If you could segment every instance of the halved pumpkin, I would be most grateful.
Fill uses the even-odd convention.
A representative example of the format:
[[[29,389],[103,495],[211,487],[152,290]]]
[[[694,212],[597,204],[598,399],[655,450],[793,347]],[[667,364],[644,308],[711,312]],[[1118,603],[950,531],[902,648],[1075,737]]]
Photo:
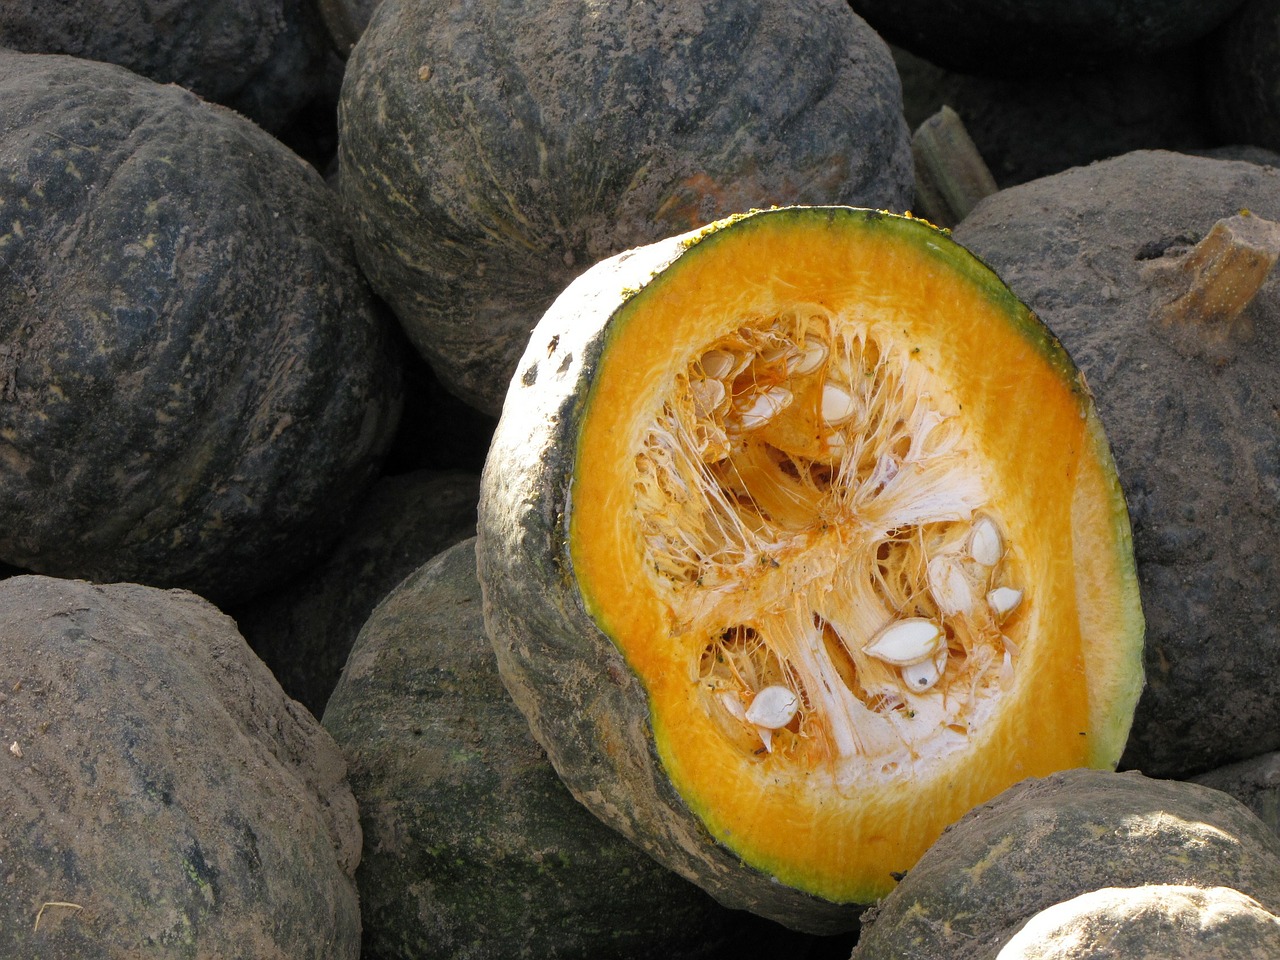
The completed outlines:
[[[1078,766],[1114,767],[1123,747],[1141,683],[1142,625],[1125,502],[1088,390],[1060,344],[981,262],[925,221],[873,211],[814,207],[759,211],[621,255],[594,267],[569,287],[538,326],[509,392],[482,481],[478,551],[488,627],[507,686],[577,798],[656,856],[724,901],[816,933],[846,927],[961,814],[1023,778]]]

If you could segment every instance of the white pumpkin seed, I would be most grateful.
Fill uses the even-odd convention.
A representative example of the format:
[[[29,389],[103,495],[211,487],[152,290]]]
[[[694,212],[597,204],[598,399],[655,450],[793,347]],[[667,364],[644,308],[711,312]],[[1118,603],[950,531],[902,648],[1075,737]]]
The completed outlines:
[[[957,558],[947,555],[940,555],[930,560],[926,569],[926,577],[929,591],[941,614],[945,616],[953,616],[971,613],[975,604],[974,587]]]
[[[799,698],[794,692],[782,685],[770,685],[759,691],[745,711],[745,718],[758,727],[771,730],[783,728],[794,718],[799,708]]]
[[[925,692],[935,686],[945,670],[948,656],[947,648],[944,644],[933,657],[919,663],[902,667],[902,676],[907,688],[917,693]]]
[[[736,355],[724,350],[714,349],[703,354],[700,361],[701,368],[706,377],[716,379],[722,379],[729,375],[734,369],[737,361]]]
[[[863,649],[866,654],[889,664],[897,666],[909,666],[923,662],[936,654],[943,638],[943,632],[939,626],[927,618],[914,617],[895,621],[880,631]]]
[[[706,419],[712,416],[722,404],[726,397],[726,389],[723,382],[718,379],[699,379],[690,381],[690,392],[693,398],[695,414],[698,418]]]
[[[1003,538],[997,526],[989,517],[981,516],[973,524],[968,543],[969,555],[978,563],[987,567],[993,567],[998,563],[1004,552]]]
[[[798,353],[788,358],[786,365],[787,373],[797,376],[810,373],[817,369],[828,356],[828,348],[821,341],[813,340],[806,340]]]
[[[742,428],[748,430],[760,427],[776,416],[792,402],[793,394],[784,387],[774,386],[761,392],[739,408]]]
[[[1010,614],[1021,602],[1024,591],[1002,585],[988,592],[986,598],[989,607],[997,619],[1002,619]]]
[[[823,385],[821,404],[821,414],[824,421],[830,425],[836,425],[844,422],[852,418],[857,409],[857,404],[851,393],[846,389],[836,384],[828,382]]]

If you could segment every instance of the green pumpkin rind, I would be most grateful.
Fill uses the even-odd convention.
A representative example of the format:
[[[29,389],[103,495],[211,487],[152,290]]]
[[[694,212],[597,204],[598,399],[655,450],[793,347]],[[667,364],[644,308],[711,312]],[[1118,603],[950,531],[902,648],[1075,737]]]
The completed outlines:
[[[448,388],[479,408],[496,415],[531,328],[562,288],[589,263],[742,210],[774,204],[844,203],[902,209],[910,203],[913,178],[898,78],[886,46],[841,0],[718,2],[695,5],[586,4],[579,0],[499,5],[491,0],[429,4],[388,0],[379,6],[349,60],[340,105],[340,183],[364,270]]]
[[[336,199],[313,169],[250,122],[172,85],[162,86],[110,65],[56,56],[4,53],[0,55],[0,148],[10,160],[0,180],[0,352],[0,559],[45,574],[185,587],[222,602],[256,593],[317,557],[337,535],[354,502],[374,479],[395,428],[402,400],[399,344],[358,270]]]

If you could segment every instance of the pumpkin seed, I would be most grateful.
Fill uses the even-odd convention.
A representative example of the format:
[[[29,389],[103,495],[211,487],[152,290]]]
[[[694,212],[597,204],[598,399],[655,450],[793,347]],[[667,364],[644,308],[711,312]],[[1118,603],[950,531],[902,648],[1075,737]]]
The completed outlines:
[[[824,421],[829,425],[836,425],[851,419],[857,410],[857,404],[851,393],[846,389],[836,384],[829,382],[823,385],[821,404],[821,414]]]
[[[988,592],[986,598],[989,607],[997,619],[1002,619],[1010,614],[1021,602],[1024,591],[1002,585]]]
[[[793,395],[786,387],[775,386],[761,392],[739,409],[742,429],[748,430],[760,427],[776,416],[792,402]]]
[[[799,697],[785,686],[775,684],[766,687],[759,691],[745,711],[745,718],[758,727],[774,730],[783,728],[794,718],[799,708]]]
[[[921,662],[903,667],[901,671],[904,682],[909,689],[917,693],[923,693],[935,686],[944,672],[948,656],[947,648],[944,644],[938,650],[934,656]]]
[[[888,664],[905,667],[921,663],[935,655],[943,637],[942,629],[930,619],[918,617],[912,617],[893,622],[880,631],[863,649],[864,653]]]
[[[974,590],[969,578],[956,558],[948,555],[941,555],[929,560],[926,570],[926,577],[929,591],[942,616],[952,616],[971,613],[975,604]]]
[[[969,537],[968,546],[970,556],[977,562],[986,567],[994,567],[1004,554],[1003,538],[997,526],[989,517],[981,516],[974,523]]]

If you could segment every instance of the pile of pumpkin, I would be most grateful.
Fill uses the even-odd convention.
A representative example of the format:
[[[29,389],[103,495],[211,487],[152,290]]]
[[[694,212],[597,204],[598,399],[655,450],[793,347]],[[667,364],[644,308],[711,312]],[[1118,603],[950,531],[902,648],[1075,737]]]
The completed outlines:
[[[1276,957],[1280,952],[1280,285],[1280,7],[1260,0],[1111,5],[863,0],[710,0],[691,4],[306,0],[49,4],[17,0],[0,11],[0,955],[19,958],[815,957]],[[1185,83],[1188,58],[1208,65],[1203,83]]]

